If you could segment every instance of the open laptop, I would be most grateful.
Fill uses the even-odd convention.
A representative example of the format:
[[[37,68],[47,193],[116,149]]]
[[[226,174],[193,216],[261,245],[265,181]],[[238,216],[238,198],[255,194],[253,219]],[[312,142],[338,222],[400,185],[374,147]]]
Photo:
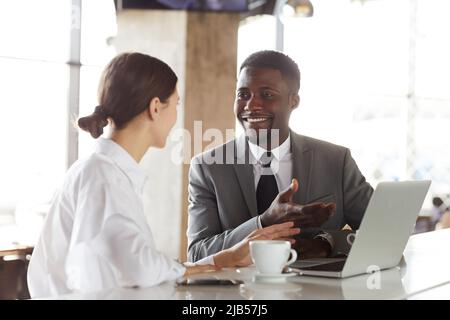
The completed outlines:
[[[321,259],[321,261],[305,261],[299,260],[290,266],[293,270],[298,272],[302,275],[320,276],[338,278],[342,278],[394,267],[400,262],[405,247],[411,234],[414,230],[416,220],[432,181],[404,181],[402,182],[382,182],[378,184],[369,202],[362,221],[347,258],[343,259]]]

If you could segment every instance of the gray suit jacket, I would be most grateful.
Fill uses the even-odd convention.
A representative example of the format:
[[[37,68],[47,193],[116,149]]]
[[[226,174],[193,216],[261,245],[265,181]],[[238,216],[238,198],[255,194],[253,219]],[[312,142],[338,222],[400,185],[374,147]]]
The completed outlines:
[[[188,259],[193,262],[224,249],[231,247],[240,241],[257,228],[257,206],[252,163],[249,163],[248,143],[244,135],[225,144],[192,158],[189,176],[189,199],[188,240]],[[299,180],[299,188],[292,201],[299,204],[306,204],[314,202],[336,202],[336,212],[320,229],[325,230],[339,230],[348,223],[355,231],[359,226],[373,190],[361,173],[347,148],[297,134],[291,131],[291,148],[293,155],[293,177]],[[302,230],[302,236],[309,237],[317,234],[317,230]]]

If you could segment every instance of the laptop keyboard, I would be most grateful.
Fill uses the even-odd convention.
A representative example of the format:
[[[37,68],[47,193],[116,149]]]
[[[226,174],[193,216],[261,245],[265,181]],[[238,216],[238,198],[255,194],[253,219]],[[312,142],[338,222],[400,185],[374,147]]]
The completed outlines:
[[[322,264],[310,266],[302,267],[301,270],[321,271],[325,271],[338,272],[342,271],[344,267],[346,261],[344,259],[343,261],[339,261]]]
[[[320,258],[316,259],[304,259],[298,260],[289,266],[299,269],[303,269],[307,267],[315,266],[320,265],[332,263],[340,261],[344,261],[347,259],[343,258]]]

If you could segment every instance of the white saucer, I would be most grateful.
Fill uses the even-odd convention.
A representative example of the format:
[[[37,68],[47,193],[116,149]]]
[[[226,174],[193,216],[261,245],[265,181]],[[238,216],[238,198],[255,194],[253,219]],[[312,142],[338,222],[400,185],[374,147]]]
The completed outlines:
[[[263,274],[259,273],[255,274],[254,279],[255,281],[262,282],[283,282],[287,280],[285,279],[297,275],[297,273],[291,272],[290,273],[270,274]]]

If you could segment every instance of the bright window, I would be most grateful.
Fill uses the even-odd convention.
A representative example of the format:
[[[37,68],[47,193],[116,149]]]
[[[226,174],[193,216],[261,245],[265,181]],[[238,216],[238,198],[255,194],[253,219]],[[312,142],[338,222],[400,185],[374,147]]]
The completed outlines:
[[[0,160],[0,224],[23,225],[23,235],[28,236],[25,240],[30,240],[36,235],[29,232],[28,227],[38,226],[46,211],[46,207],[56,187],[60,182],[65,170],[67,142],[66,138],[68,98],[68,67],[66,63],[69,49],[71,4],[69,0],[22,1],[0,1],[0,110],[2,121],[0,128],[0,142],[2,153]],[[8,229],[4,229],[0,236],[9,237]],[[15,236],[19,235],[11,229]]]
[[[28,0],[8,1],[0,0],[0,110],[2,121],[0,128],[0,144],[2,151],[0,162],[0,242],[15,240],[20,242],[33,244],[40,231],[40,227],[54,192],[61,184],[66,170],[70,162],[69,153],[78,150],[79,144],[73,122],[79,115],[91,113],[96,103],[96,90],[101,69],[114,53],[108,43],[108,37],[115,35],[115,10],[113,1],[81,1],[81,12],[76,0]],[[81,39],[75,39],[70,32],[81,27]],[[80,59],[75,58],[71,51],[80,51],[81,47]],[[80,91],[75,89],[80,83]],[[82,135],[81,142],[86,138]],[[82,150],[88,150],[87,145]],[[76,134],[69,135],[69,131]]]

